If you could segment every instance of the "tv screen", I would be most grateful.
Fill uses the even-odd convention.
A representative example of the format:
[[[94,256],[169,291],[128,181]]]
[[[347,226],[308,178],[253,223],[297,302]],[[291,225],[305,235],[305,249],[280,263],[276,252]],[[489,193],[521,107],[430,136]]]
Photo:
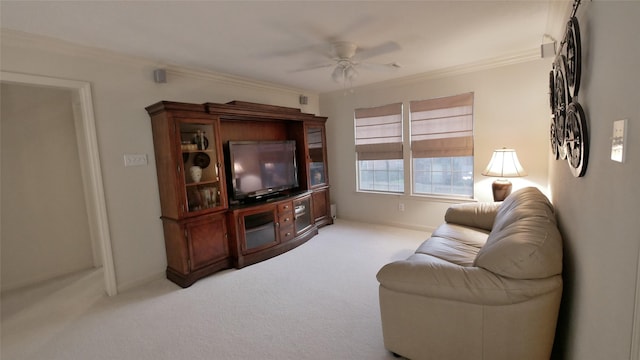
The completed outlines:
[[[265,196],[276,194],[281,191],[298,187],[296,160],[296,150],[295,141],[291,140],[284,141],[229,141],[229,170],[232,195],[233,199],[239,201],[245,199],[258,199]]]

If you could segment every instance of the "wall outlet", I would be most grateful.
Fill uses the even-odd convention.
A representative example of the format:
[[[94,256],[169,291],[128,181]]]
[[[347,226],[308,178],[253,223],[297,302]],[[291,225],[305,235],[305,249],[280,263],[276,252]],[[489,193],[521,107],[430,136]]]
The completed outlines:
[[[145,154],[125,154],[124,157],[124,163],[125,167],[136,166],[142,166],[147,165],[148,161],[147,160],[147,155]]]
[[[403,203],[399,203],[398,206],[398,211],[402,211],[401,212],[405,211],[405,204]]]

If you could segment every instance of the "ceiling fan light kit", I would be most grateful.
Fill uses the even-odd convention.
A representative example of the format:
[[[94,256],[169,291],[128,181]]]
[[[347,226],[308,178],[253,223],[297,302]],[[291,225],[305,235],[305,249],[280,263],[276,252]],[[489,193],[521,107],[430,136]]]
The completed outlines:
[[[395,62],[384,64],[377,64],[362,62],[363,60],[401,49],[396,42],[388,42],[369,49],[360,49],[357,44],[347,41],[337,41],[331,43],[331,49],[329,57],[334,63],[315,65],[301,69],[296,71],[311,70],[328,67],[334,67],[330,77],[337,83],[351,84],[360,74],[356,68],[361,65],[368,70],[394,70],[400,68],[399,64]]]
[[[334,69],[331,76],[334,81],[339,82],[344,82],[348,81],[351,82],[357,78],[358,74],[357,70],[355,69],[354,64],[349,61],[345,60],[340,60],[337,65]]]

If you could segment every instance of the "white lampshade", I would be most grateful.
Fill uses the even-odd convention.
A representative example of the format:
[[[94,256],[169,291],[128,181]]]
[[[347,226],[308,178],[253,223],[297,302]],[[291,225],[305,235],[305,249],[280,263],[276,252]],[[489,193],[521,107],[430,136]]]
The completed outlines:
[[[491,176],[504,178],[509,177],[520,177],[528,175],[519,161],[516,153],[514,149],[508,149],[504,148],[495,150],[491,159],[485,170],[480,174],[487,176]]]

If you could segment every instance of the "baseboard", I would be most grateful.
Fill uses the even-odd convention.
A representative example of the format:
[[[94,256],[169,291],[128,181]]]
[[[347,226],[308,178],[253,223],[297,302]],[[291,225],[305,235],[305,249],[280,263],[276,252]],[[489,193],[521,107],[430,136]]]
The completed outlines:
[[[411,224],[392,222],[385,221],[372,223],[364,221],[360,219],[355,219],[341,216],[336,220],[343,220],[345,221],[362,223],[369,224],[374,224],[388,226],[401,228],[406,229],[419,231],[423,231],[431,233],[435,230],[435,227],[427,226],[422,226]],[[338,221],[335,222],[339,223]]]
[[[636,286],[633,321],[632,334],[630,354],[630,359],[635,360],[640,360],[640,254],[639,254],[637,263]]]
[[[118,282],[118,293],[139,287],[155,280],[162,279],[166,277],[164,271],[158,273],[132,281],[126,282]]]

